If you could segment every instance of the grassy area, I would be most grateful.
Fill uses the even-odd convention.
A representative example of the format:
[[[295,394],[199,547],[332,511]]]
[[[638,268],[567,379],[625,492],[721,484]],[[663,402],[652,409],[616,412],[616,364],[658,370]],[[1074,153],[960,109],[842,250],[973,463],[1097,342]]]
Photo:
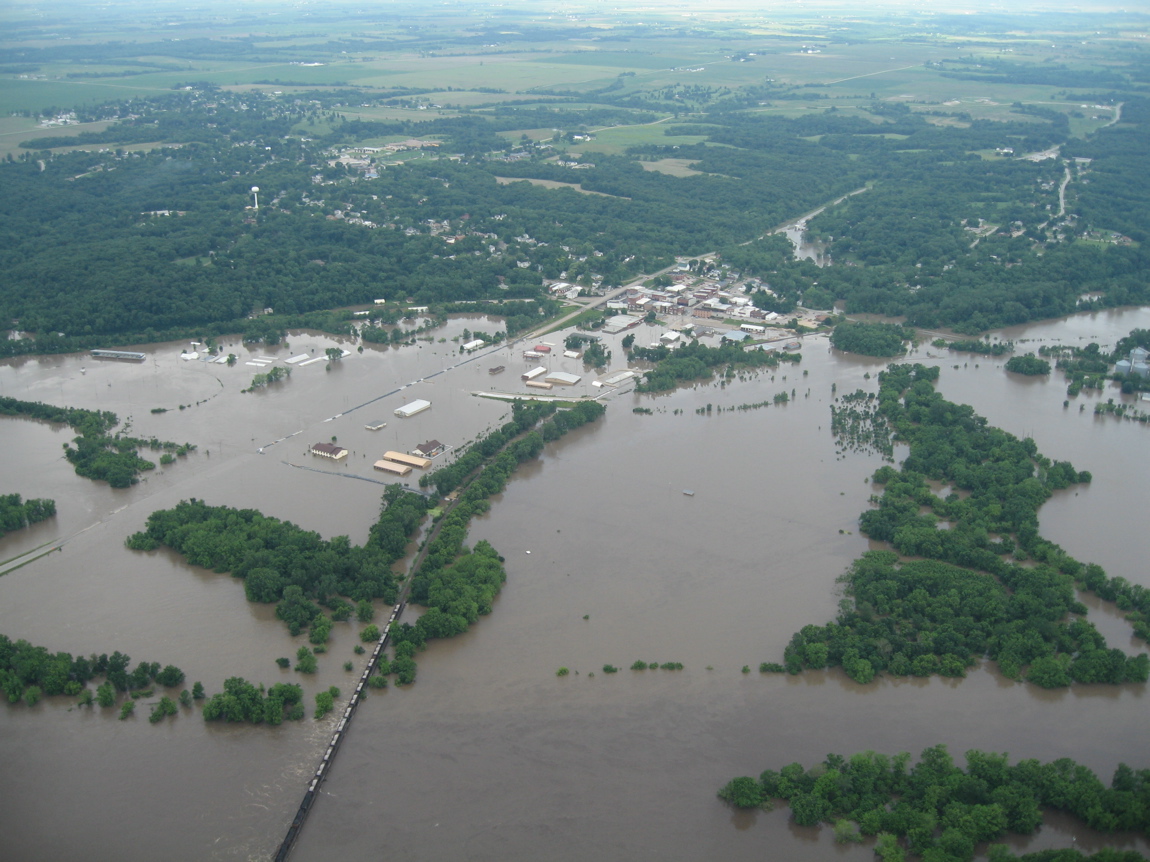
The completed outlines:
[[[646,144],[654,144],[667,146],[684,145],[692,145],[706,140],[705,136],[666,135],[667,128],[675,122],[670,119],[650,124],[613,127],[596,131],[594,140],[573,145],[570,149],[579,152],[600,152],[608,154],[622,154],[630,147]]]
[[[567,188],[583,194],[604,196],[611,197],[618,197],[605,193],[583,189],[581,185],[572,183],[551,180],[499,177],[495,177],[497,182],[504,185],[519,182],[527,182],[540,187],[552,189]]]
[[[47,128],[40,126],[36,120],[18,116],[0,117],[0,159],[10,154],[15,157],[28,151],[19,146],[20,142],[47,136],[57,136],[70,137],[85,132],[102,131],[112,123],[105,121]],[[59,151],[66,151],[62,147]]]
[[[652,162],[641,162],[642,166],[645,170],[654,171],[680,177],[699,175],[703,172],[691,168],[692,160],[684,159],[667,158]]]
[[[565,323],[561,325],[556,325],[544,331],[539,337],[543,337],[556,332],[579,329],[593,321],[602,319],[604,314],[603,309],[586,309],[578,315]],[[559,318],[569,313],[577,306],[565,306],[560,313]]]

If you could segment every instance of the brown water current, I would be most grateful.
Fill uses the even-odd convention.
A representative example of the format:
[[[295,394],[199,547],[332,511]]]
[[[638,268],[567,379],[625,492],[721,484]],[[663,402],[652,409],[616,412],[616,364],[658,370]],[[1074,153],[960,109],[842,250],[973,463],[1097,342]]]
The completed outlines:
[[[1145,686],[1045,692],[977,668],[966,680],[882,680],[860,687],[836,671],[790,677],[758,674],[759,661],[777,661],[795,629],[832,618],[838,605],[835,579],[869,543],[856,532],[878,457],[837,451],[829,431],[831,393],[875,388],[882,363],[836,354],[824,338],[806,338],[803,363],[655,397],[615,390],[604,419],[549,446],[541,461],[523,467],[470,536],[490,540],[507,559],[508,582],[491,615],[460,637],[421,653],[416,685],[372,696],[360,709],[292,858],[527,859],[870,859],[870,847],[836,847],[828,830],[797,828],[786,813],[736,814],[714,797],[729,777],[864,749],[914,752],[941,742],[956,756],[975,746],[1024,758],[1073,757],[1108,778],[1118,762],[1150,766],[1144,735]],[[232,675],[259,682],[300,681],[308,694],[333,684],[350,689],[355,626],[339,624],[314,680],[274,665],[298,647],[268,607],[248,604],[239,581],[189,566],[170,553],[140,554],[122,547],[151,511],[189,497],[260,510],[322,533],[364,541],[386,479],[369,465],[387,449],[408,450],[430,437],[458,447],[501,419],[507,405],[470,394],[492,388],[521,392],[522,345],[463,360],[454,339],[465,326],[495,332],[494,321],[456,320],[417,347],[365,349],[327,371],[323,362],[296,368],[290,380],[246,396],[250,355],[320,355],[335,339],[299,332],[286,348],[248,350],[235,368],[179,360],[180,344],[155,347],[143,365],[100,364],[81,356],[21,360],[0,365],[0,394],[130,414],[133,434],[197,443],[199,451],[123,492],[76,477],[59,449],[71,431],[24,420],[0,418],[2,491],[57,499],[58,518],[0,540],[0,560],[64,538],[63,549],[0,578],[0,632],[71,653],[127,651],[134,659],[175,663],[214,692]],[[264,858],[275,852],[335,719],[267,728],[210,726],[190,711],[159,725],[70,706],[71,698],[49,698],[32,708],[4,705],[0,763],[18,779],[0,807],[0,859],[62,859],[108,850],[123,858],[221,859]],[[940,390],[1015,434],[1033,436],[1043,453],[1094,473],[1094,483],[1057,494],[1042,510],[1042,531],[1078,557],[1145,584],[1150,535],[1130,528],[1150,478],[1146,426],[1090,414],[1095,396],[1084,393],[1065,410],[1063,382],[1009,376],[995,360],[920,347],[915,358],[942,366]],[[1084,315],[1004,333],[1002,337],[1111,343],[1134,327],[1150,327],[1150,309]],[[1054,817],[1025,847],[1115,845],[1150,851],[1145,839],[1098,835]],[[1089,600],[1091,618],[1115,646],[1140,651],[1114,607]],[[353,452],[344,466],[305,455],[306,445],[334,437]],[[405,421],[391,411],[413,397],[432,400],[433,409]],[[790,404],[729,413],[727,409],[795,390]],[[636,660],[683,662],[682,671],[629,671]],[[580,384],[550,394],[599,394],[588,373]],[[541,364],[584,375],[578,362],[557,357]],[[615,335],[607,345],[622,369],[623,352]],[[379,432],[363,429],[378,417],[389,424]],[[423,378],[372,405],[356,406]]]

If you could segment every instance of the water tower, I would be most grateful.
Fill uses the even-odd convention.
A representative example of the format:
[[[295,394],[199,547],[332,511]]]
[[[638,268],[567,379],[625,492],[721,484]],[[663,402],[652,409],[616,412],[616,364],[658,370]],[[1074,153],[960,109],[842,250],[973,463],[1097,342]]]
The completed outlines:
[[[251,186],[251,192],[253,195],[253,208],[258,211],[258,198],[259,186]]]

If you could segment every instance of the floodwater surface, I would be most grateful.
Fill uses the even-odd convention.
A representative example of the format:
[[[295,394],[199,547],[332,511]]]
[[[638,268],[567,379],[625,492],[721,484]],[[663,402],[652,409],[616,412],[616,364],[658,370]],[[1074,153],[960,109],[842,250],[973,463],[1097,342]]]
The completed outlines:
[[[879,457],[838,451],[829,431],[832,391],[875,390],[882,363],[838,354],[823,337],[807,337],[802,362],[654,397],[610,390],[606,417],[549,446],[540,461],[524,466],[471,529],[470,541],[488,539],[506,558],[508,581],[492,612],[468,633],[422,652],[415,685],[374,694],[359,710],[291,858],[303,860],[391,855],[412,859],[870,859],[871,847],[838,847],[827,830],[794,827],[786,812],[736,813],[714,796],[729,778],[857,750],[912,751],[943,742],[958,759],[970,747],[1010,753],[1011,759],[1073,757],[1108,778],[1119,761],[1144,768],[1150,760],[1141,732],[1146,686],[1042,691],[979,667],[963,680],[879,680],[861,687],[835,671],[786,676],[758,674],[758,663],[777,660],[796,629],[833,618],[840,598],[835,580],[870,543],[856,531]],[[189,498],[260,510],[322,533],[364,541],[386,479],[369,465],[387,449],[409,450],[430,437],[457,448],[503,419],[509,407],[474,392],[521,391],[522,344],[461,358],[455,338],[468,326],[494,332],[495,321],[455,320],[418,346],[357,351],[330,370],[316,362],[267,390],[241,395],[257,368],[181,361],[179,344],[155,347],[143,365],[113,365],[75,356],[16,361],[0,366],[0,394],[130,414],[134,434],[196,443],[199,451],[122,492],[76,477],[60,452],[70,430],[3,417],[5,491],[57,499],[58,518],[0,540],[0,560],[67,537],[60,550],[0,578],[0,632],[71,653],[125,651],[138,660],[176,663],[213,693],[232,675],[258,682],[302,681],[307,695],[333,684],[351,689],[355,624],[338,624],[315,679],[306,679],[273,663],[298,647],[269,607],[248,604],[238,580],[187,565],[171,552],[135,553],[122,546],[152,510]],[[275,852],[330,735],[335,718],[269,728],[207,725],[192,710],[152,727],[144,709],[124,723],[110,710],[70,708],[70,698],[49,698],[34,707],[5,706],[0,762],[21,782],[0,807],[0,857],[59,860],[113,847],[121,858],[224,859],[265,858]],[[1094,483],[1058,493],[1041,511],[1043,533],[1076,555],[1142,584],[1150,537],[1129,527],[1149,479],[1145,425],[1094,416],[1087,392],[1063,409],[1064,383],[1009,376],[997,361],[922,347],[913,358],[942,366],[940,390],[1015,434],[1033,436],[1043,454],[1093,472]],[[1035,325],[1002,337],[1112,343],[1132,328],[1150,326],[1150,310],[1124,310]],[[1041,833],[1017,846],[1124,846],[1148,852],[1146,840],[1096,835],[1065,819],[1049,818]],[[1113,606],[1092,600],[1090,617],[1121,649],[1142,650]],[[284,358],[337,344],[327,337],[299,332],[285,349],[249,351]],[[344,464],[307,456],[306,445],[334,438],[353,452]],[[576,359],[544,362],[585,376],[579,385],[550,394],[600,394]],[[407,421],[393,416],[395,407],[416,397],[433,401],[432,409]],[[682,671],[630,671],[635,660],[683,663]],[[728,409],[767,401],[785,390],[791,403],[744,410]],[[607,343],[621,369],[623,352],[615,335]]]

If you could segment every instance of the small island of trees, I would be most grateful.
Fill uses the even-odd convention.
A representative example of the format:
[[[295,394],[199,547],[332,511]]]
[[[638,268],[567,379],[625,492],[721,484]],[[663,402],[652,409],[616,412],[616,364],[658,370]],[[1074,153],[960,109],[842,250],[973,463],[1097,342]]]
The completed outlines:
[[[93,411],[77,408],[57,407],[39,402],[29,402],[7,397],[0,397],[0,415],[19,416],[68,425],[80,433],[71,444],[64,444],[65,456],[80,476],[106,482],[114,488],[126,488],[139,482],[139,473],[155,469],[155,464],[139,455],[139,449],[147,448],[170,455],[185,456],[196,447],[187,443],[182,445],[153,438],[145,440],[128,436],[122,432],[112,434],[110,430],[120,423],[118,417],[110,411]]]
[[[901,355],[905,350],[905,342],[914,340],[915,334],[913,329],[893,324],[856,322],[847,321],[836,326],[831,335],[831,345],[837,349],[858,354],[877,357],[889,357]]]
[[[1012,372],[1030,376],[1037,376],[1050,374],[1051,366],[1049,362],[1032,354],[1026,354],[1019,356],[1012,356],[1005,364],[1005,368],[1008,372]]]

